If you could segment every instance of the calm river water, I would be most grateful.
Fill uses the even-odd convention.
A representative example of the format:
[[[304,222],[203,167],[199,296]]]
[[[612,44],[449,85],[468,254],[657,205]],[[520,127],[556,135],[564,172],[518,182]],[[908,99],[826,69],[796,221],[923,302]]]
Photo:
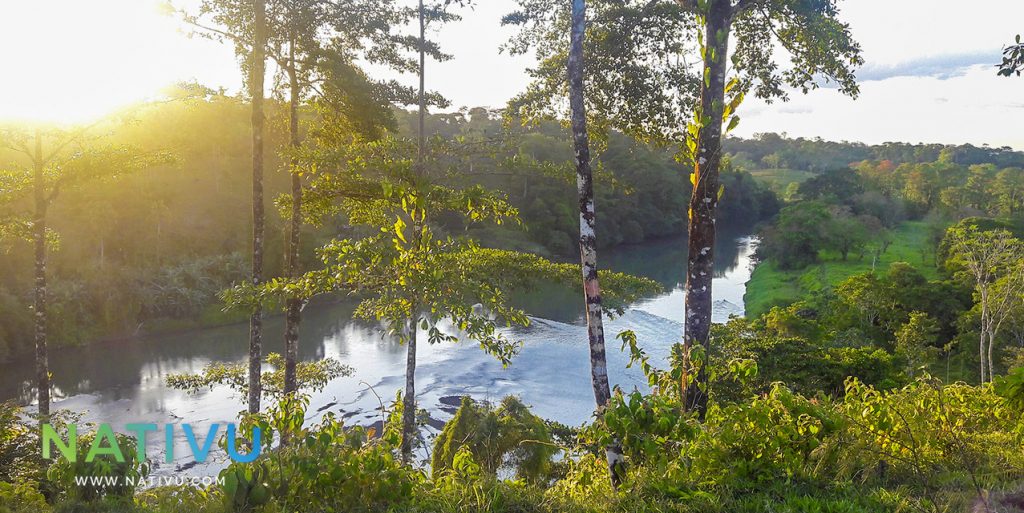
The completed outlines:
[[[244,361],[247,354],[248,325],[230,325],[165,336],[145,337],[137,340],[62,349],[51,356],[55,401],[53,409],[68,409],[82,414],[85,422],[109,423],[119,431],[126,423],[192,423],[202,438],[211,422],[232,422],[243,407],[242,399],[221,388],[192,395],[166,388],[163,380],[168,373],[196,372],[212,361]],[[499,400],[510,393],[519,396],[538,415],[572,425],[584,423],[594,410],[589,374],[589,359],[579,291],[548,287],[518,299],[531,316],[531,326],[514,330],[511,337],[524,341],[522,351],[506,369],[471,342],[430,346],[423,340],[420,344],[417,377],[417,403],[441,421],[451,417],[453,398],[464,394],[480,399]],[[309,421],[315,421],[323,412],[334,411],[350,424],[371,425],[380,419],[380,404],[373,390],[388,402],[404,384],[405,347],[382,335],[376,325],[351,320],[352,304],[342,303],[307,308],[302,324],[300,356],[306,361],[331,356],[356,369],[351,376],[338,378],[310,398]],[[659,362],[663,362],[671,345],[681,339],[683,311],[682,277],[686,253],[686,239],[670,239],[603,251],[599,261],[601,267],[650,277],[662,283],[668,292],[639,302],[606,325],[610,380],[627,391],[646,384],[638,369],[626,369],[627,355],[621,352],[615,334],[626,329],[635,331],[642,346]],[[715,321],[722,322],[732,314],[742,315],[745,284],[749,279],[754,241],[750,237],[720,236],[714,285]],[[0,400],[15,399],[27,405],[33,396],[31,359],[0,367]],[[265,322],[265,351],[282,352],[283,320],[273,317]],[[154,469],[159,475],[189,466],[186,457],[176,465]],[[153,454],[162,454],[162,436],[152,435]],[[190,454],[183,437],[175,454]],[[190,470],[200,474],[205,465]]]

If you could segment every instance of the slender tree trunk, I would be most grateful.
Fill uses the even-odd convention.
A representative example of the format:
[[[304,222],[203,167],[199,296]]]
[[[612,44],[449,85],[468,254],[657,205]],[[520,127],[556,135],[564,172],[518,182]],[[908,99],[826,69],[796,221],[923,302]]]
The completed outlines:
[[[988,381],[992,381],[995,377],[995,366],[992,362],[992,346],[995,345],[995,330],[989,330],[988,335]]]
[[[419,110],[418,115],[418,153],[417,160],[418,172],[422,175],[425,147],[425,111],[426,107],[425,86],[425,28],[424,5],[423,0],[419,0],[419,74],[418,105]]]
[[[46,274],[47,260],[46,235],[46,222],[48,206],[44,180],[44,164],[42,152],[42,138],[37,130],[35,137],[34,177],[34,191],[35,213],[33,224],[33,237],[35,258],[34,275],[34,327],[35,361],[38,395],[38,411],[41,422],[46,422],[50,414],[50,381],[48,361],[47,332],[47,278]]]
[[[300,275],[299,261],[302,197],[302,186],[297,157],[293,155],[290,163],[292,208],[289,232],[286,247],[286,255],[287,277],[296,278]],[[297,390],[296,369],[297,364],[302,302],[299,298],[288,298],[286,305],[285,328],[285,372],[284,393],[292,393]],[[293,40],[291,44],[288,71],[290,86],[289,118],[290,143],[293,151],[300,146],[298,112],[300,99]]]
[[[568,58],[568,70],[572,132],[576,161],[580,234],[579,239],[582,274],[589,342],[592,383],[598,415],[602,415],[611,398],[608,374],[602,311],[602,304],[597,269],[594,194],[584,92],[584,45],[586,22],[586,0],[572,0],[572,19],[570,52]],[[621,447],[616,440],[604,449],[612,485],[617,488],[621,482],[624,460]]]
[[[415,381],[418,311],[418,303],[413,300],[405,335],[407,347],[406,384],[403,400],[402,437],[400,450],[402,458],[406,462],[410,461],[414,442],[416,438],[417,430],[415,418],[416,412]],[[419,0],[419,58],[418,123],[417,146],[416,173],[422,177],[424,173],[425,139],[425,110],[426,106],[425,93],[425,24],[423,0]],[[421,242],[421,226],[417,221],[414,225],[414,244],[418,250]]]
[[[706,360],[710,351],[710,332],[712,308],[712,290],[714,249],[716,234],[715,218],[718,196],[725,81],[731,11],[730,0],[709,0],[705,26],[705,79],[702,83],[700,107],[704,123],[699,130],[695,156],[695,183],[689,205],[688,238],[688,258],[685,291],[685,319],[684,352],[688,357],[693,355],[695,346],[703,347],[703,355],[698,359],[691,359],[692,367],[696,372],[694,383],[686,387],[685,405],[688,410],[697,412],[702,420],[707,408],[708,381]]]
[[[400,450],[403,461],[407,462],[411,461],[412,451],[417,432],[416,419],[415,379],[417,340],[417,326],[416,309],[414,304],[413,314],[407,321],[405,332],[407,351],[406,382],[403,398],[402,433]]]
[[[251,128],[252,132],[252,166],[253,170],[252,185],[252,203],[253,225],[251,278],[253,285],[259,285],[262,281],[263,268],[264,218],[263,191],[263,150],[264,114],[263,110],[264,90],[266,29],[265,10],[265,0],[254,0],[255,25],[251,67],[250,87],[252,106]],[[262,338],[262,306],[256,306],[250,319],[248,412],[259,413],[262,389],[261,382]]]
[[[981,291],[982,301],[982,308],[980,326],[980,343],[979,347],[980,373],[980,383],[982,384],[986,383],[986,365],[985,354],[987,331],[988,312],[987,309],[987,295],[985,291]]]

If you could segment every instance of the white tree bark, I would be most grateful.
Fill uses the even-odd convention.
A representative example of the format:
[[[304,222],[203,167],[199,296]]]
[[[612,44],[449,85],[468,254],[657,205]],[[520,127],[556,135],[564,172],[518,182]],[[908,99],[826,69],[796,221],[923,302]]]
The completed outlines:
[[[583,45],[585,36],[586,16],[586,0],[573,0],[570,52],[568,58],[571,119],[577,175],[580,233],[579,239],[582,275],[589,343],[592,383],[598,414],[602,414],[611,397],[608,375],[600,289],[598,280],[593,182],[584,93],[584,64]],[[612,485],[617,488],[620,483],[624,461],[621,447],[616,441],[606,447],[606,458]]]

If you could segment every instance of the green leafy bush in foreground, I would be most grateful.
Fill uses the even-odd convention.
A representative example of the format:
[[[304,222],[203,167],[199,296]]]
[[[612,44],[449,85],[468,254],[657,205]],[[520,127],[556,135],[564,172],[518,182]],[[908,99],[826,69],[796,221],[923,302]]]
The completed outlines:
[[[455,420],[440,434],[433,452],[439,463],[432,476],[397,459],[398,429],[389,422],[383,430],[349,428],[329,414],[313,427],[304,425],[306,401],[287,399],[262,415],[244,419],[243,426],[258,425],[265,431],[263,456],[251,464],[233,464],[221,473],[227,484],[203,489],[171,487],[86,494],[70,485],[71,469],[63,462],[51,467],[48,485],[59,490],[47,505],[35,482],[0,483],[0,512],[147,512],[229,513],[344,512],[571,512],[683,512],[687,513],[782,512],[952,512],[1002,510],[1024,485],[1024,425],[1013,387],[945,385],[926,375],[902,387],[881,390],[850,377],[841,396],[804,396],[779,383],[744,400],[714,402],[703,423],[680,409],[680,387],[663,380],[648,393],[617,393],[602,420],[578,430],[577,442],[556,452],[549,426],[532,415],[515,399],[507,398],[497,407],[465,400]],[[622,442],[628,462],[628,477],[618,492],[611,489],[600,448],[612,436]],[[754,382],[758,371],[755,365],[743,362],[719,373],[719,377]],[[498,466],[525,461],[540,472],[502,480]],[[544,441],[545,452],[515,455],[524,441]],[[289,443],[277,445],[283,435]]]

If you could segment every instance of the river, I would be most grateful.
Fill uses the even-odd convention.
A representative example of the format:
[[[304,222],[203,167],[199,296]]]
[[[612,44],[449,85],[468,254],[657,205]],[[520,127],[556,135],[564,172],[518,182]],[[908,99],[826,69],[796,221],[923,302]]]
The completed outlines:
[[[169,373],[197,372],[212,361],[241,362],[247,358],[248,325],[229,325],[176,334],[61,349],[50,355],[55,397],[53,409],[66,409],[82,414],[84,422],[108,423],[120,431],[126,423],[191,423],[203,437],[207,425],[216,422],[231,422],[244,407],[243,400],[224,388],[189,394],[168,388],[163,381]],[[540,416],[576,426],[588,420],[594,408],[581,296],[578,292],[551,286],[517,297],[517,301],[530,315],[531,325],[511,330],[509,337],[523,342],[522,350],[506,369],[472,342],[432,345],[420,340],[417,373],[417,402],[437,419],[445,420],[451,417],[456,397],[464,395],[496,401],[509,394],[517,395]],[[369,425],[381,420],[378,394],[386,403],[404,384],[405,347],[382,335],[377,325],[351,320],[352,304],[344,302],[307,308],[302,323],[300,357],[306,361],[330,356],[354,368],[353,375],[334,379],[323,390],[311,395],[308,420],[313,423],[325,411],[334,411],[350,424]],[[686,250],[685,239],[675,238],[605,250],[600,255],[600,267],[646,276],[662,283],[667,292],[635,303],[623,314],[606,323],[610,382],[628,391],[646,384],[639,370],[625,368],[629,356],[620,351],[615,333],[631,329],[656,363],[663,364],[672,344],[682,339],[683,300],[682,281]],[[754,242],[749,236],[722,236],[716,250],[714,321],[723,323],[731,314],[742,315],[744,287],[750,276]],[[34,395],[32,362],[29,358],[0,367],[0,400],[14,399],[27,405]],[[265,351],[282,352],[283,319],[275,317],[265,321]],[[155,469],[160,474],[192,467],[184,456],[178,464]],[[162,453],[162,436],[152,435],[150,453]],[[175,454],[190,454],[183,437]]]

